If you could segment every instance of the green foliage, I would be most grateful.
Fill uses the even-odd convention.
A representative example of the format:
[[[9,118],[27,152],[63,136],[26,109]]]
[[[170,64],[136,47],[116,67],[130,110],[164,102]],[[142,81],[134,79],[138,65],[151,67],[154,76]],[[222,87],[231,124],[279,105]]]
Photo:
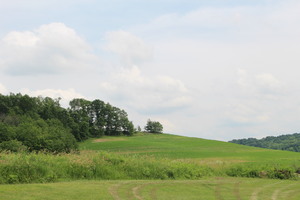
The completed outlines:
[[[181,179],[198,179],[204,176],[209,176],[213,174],[213,169],[204,166],[200,167],[196,164],[186,163],[179,161],[171,161],[168,159],[158,159],[151,157],[133,157],[104,152],[94,153],[89,152],[88,155],[85,151],[82,155],[75,154],[63,155],[56,155],[37,153],[39,154],[28,154],[24,153],[14,154],[1,154],[0,177],[0,183],[22,183],[45,182],[50,182],[60,180],[96,179]]]
[[[78,126],[73,130],[75,136],[78,141],[82,141],[90,137],[97,137],[105,135],[113,136],[118,135],[132,135],[134,132],[134,127],[131,121],[128,120],[128,116],[125,111],[111,105],[102,101],[97,99],[91,102],[84,99],[73,99],[70,103],[70,107],[69,112],[72,117],[74,121]]]
[[[296,133],[287,135],[276,136],[278,137],[273,136],[269,136],[265,138],[259,139],[254,138],[242,139],[234,140],[230,141],[230,142],[243,145],[259,147],[263,148],[274,149],[291,151],[300,152],[300,133]]]
[[[18,152],[27,151],[27,146],[24,146],[21,141],[15,140],[10,140],[8,141],[4,141],[0,143],[0,151]]]
[[[219,176],[226,177],[224,176],[261,178],[284,179],[296,179],[295,169],[281,166],[275,168],[270,165],[262,164],[252,165],[254,164],[242,164],[225,166],[218,168],[204,164],[182,160],[176,160],[164,158],[157,158],[153,156],[121,155],[105,152],[96,152],[84,151],[80,154],[58,154],[58,155],[38,153],[29,153],[31,154],[21,153],[14,154],[4,153],[0,154],[1,158],[0,173],[0,184],[19,183],[54,182],[60,180],[64,181],[69,180],[81,180],[85,179],[90,180],[123,180],[128,179],[151,180],[182,180],[201,179],[204,177]]]
[[[61,152],[65,152],[69,153],[73,150],[77,150],[77,144],[75,138],[71,134],[69,130],[64,127],[63,126],[60,121],[52,119],[46,121],[42,120],[38,120],[34,121],[30,120],[22,123],[16,128],[17,136],[17,140],[22,142],[28,149],[30,151],[43,151],[59,153]]]
[[[163,131],[163,127],[161,123],[157,121],[151,121],[149,118],[147,122],[147,123],[144,129],[145,129],[146,132],[151,133],[162,133]]]
[[[13,127],[9,126],[8,124],[1,122],[0,123],[0,142],[7,141],[11,140],[15,138],[15,133]]]
[[[128,119],[127,113],[123,110],[105,103],[100,100],[89,101],[84,99],[73,99],[70,103],[70,108],[66,109],[61,107],[59,103],[60,98],[54,99],[47,97],[29,97],[28,95],[12,94],[5,96],[0,94],[0,143],[4,142],[1,147],[7,150],[18,149],[18,147],[12,148],[13,144],[17,145],[16,142],[7,143],[7,141],[15,140],[20,142],[30,151],[43,151],[59,153],[60,152],[70,152],[77,149],[76,141],[82,141],[92,137],[99,137],[105,135],[124,135],[131,136],[134,132],[134,126]]]

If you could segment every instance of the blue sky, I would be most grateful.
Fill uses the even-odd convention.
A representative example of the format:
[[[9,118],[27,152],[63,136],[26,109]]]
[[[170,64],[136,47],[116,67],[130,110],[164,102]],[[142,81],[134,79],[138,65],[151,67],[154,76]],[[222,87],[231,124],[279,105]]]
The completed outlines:
[[[144,126],[148,118],[162,122],[166,132],[182,135],[212,139],[225,140],[248,137],[260,137],[299,132],[298,117],[300,113],[299,74],[300,58],[298,54],[300,43],[300,2],[295,0],[262,0],[240,1],[234,0],[188,1],[178,0],[144,1],[130,0],[126,1],[116,0],[66,0],[62,1],[12,0],[8,1],[0,0],[0,93],[17,92],[54,97],[62,97],[61,105],[66,105],[71,98],[101,99],[126,110],[136,126]]]

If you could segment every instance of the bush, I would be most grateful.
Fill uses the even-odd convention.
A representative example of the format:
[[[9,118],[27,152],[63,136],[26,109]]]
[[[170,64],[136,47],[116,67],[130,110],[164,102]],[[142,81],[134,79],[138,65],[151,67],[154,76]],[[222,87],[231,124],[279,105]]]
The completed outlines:
[[[11,140],[9,141],[5,141],[1,143],[0,144],[0,151],[19,152],[26,151],[27,149],[27,147],[22,144],[22,142],[15,140]]]
[[[290,169],[276,169],[275,167],[275,169],[268,171],[268,176],[269,178],[282,179],[291,179],[296,177],[292,170]]]
[[[68,129],[64,128],[60,121],[54,119],[45,121],[40,119],[35,121],[32,120],[21,123],[16,129],[17,139],[23,143],[23,145],[27,146],[29,151],[44,151],[58,153],[64,152],[69,153],[74,150],[75,151],[79,148],[74,137]]]

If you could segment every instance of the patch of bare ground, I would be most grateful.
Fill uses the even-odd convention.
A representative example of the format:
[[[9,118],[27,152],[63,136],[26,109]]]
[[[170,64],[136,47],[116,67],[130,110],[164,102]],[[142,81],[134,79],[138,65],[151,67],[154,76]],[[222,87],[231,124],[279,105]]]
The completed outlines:
[[[93,143],[105,142],[118,141],[126,141],[126,139],[124,138],[101,138],[93,140]]]
[[[122,154],[131,154],[146,153],[159,152],[158,150],[140,150],[138,151],[129,151],[117,152],[115,153]]]
[[[249,162],[249,161],[233,159],[232,160],[230,159],[215,158],[211,158],[209,159],[177,159],[177,161],[180,161],[192,163],[202,165],[206,165],[212,167],[224,167],[224,165],[231,165],[235,163],[240,163]]]

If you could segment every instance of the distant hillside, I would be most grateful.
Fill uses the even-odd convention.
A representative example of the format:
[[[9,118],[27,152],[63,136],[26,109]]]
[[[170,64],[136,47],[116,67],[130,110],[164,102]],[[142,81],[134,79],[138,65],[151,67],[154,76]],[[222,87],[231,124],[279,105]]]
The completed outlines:
[[[253,138],[243,139],[236,139],[228,142],[239,144],[250,146],[280,150],[285,150],[289,151],[300,152],[300,133],[293,133],[295,134],[291,134],[276,136],[270,136],[260,139]]]

